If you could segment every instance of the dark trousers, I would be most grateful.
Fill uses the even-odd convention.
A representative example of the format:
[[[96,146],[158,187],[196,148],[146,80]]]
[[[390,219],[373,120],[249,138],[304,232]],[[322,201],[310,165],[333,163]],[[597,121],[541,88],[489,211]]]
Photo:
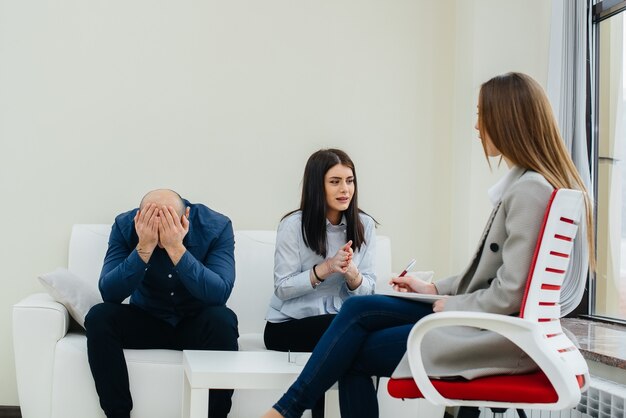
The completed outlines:
[[[306,352],[312,352],[320,338],[328,328],[336,315],[328,314],[277,323],[267,322],[264,333],[264,342],[267,349],[279,351]]]
[[[328,314],[277,323],[267,322],[264,333],[264,341],[267,349],[279,351],[306,352],[312,352],[317,343],[330,325],[336,315]],[[322,396],[317,401],[312,410],[312,418],[323,418],[324,414],[324,397]]]
[[[109,303],[95,305],[89,312],[85,320],[87,335],[88,358],[101,406],[108,418],[129,418],[133,406],[129,386],[128,371],[122,349],[164,349],[181,350],[185,349],[238,351],[237,341],[238,335],[236,315],[225,306],[207,307],[197,315],[184,318],[175,326],[153,316],[133,305]],[[232,390],[211,390],[209,398],[209,418],[226,418],[231,406]]]

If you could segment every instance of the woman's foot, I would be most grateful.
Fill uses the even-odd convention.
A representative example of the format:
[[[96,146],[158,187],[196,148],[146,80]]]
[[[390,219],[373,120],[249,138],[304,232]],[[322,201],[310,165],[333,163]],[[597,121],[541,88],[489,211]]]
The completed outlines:
[[[261,417],[262,418],[285,418],[279,412],[272,408]]]

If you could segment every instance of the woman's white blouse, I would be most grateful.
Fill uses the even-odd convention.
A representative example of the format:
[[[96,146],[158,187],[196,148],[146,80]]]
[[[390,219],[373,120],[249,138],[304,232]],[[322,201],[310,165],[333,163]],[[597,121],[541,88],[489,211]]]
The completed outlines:
[[[322,263],[325,259],[305,245],[301,228],[302,216],[301,211],[297,211],[281,221],[277,231],[274,266],[274,290],[266,318],[270,322],[279,322],[319,315],[338,313],[344,300],[353,295],[365,295],[374,293],[376,280],[375,273],[375,247],[376,243],[375,224],[372,218],[364,214],[359,215],[364,226],[365,242],[353,256],[353,261],[363,278],[361,285],[353,291],[348,288],[342,273],[335,273],[329,276],[314,289],[311,284],[310,277],[312,266]],[[347,241],[347,226],[343,217],[339,225],[332,225],[328,220],[326,224],[327,236],[327,258],[332,258]]]

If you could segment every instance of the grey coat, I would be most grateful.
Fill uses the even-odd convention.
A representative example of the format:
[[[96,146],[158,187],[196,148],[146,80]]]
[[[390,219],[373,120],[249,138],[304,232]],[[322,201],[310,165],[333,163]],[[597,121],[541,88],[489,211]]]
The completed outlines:
[[[435,285],[440,294],[452,295],[445,302],[445,311],[476,311],[512,315],[519,313],[531,262],[546,208],[554,188],[538,173],[515,168],[511,174],[514,179],[504,192],[501,200],[493,210],[473,258],[462,274],[437,281]],[[425,369],[430,376],[444,377],[461,376],[469,379],[492,374],[518,374],[533,370],[537,366],[520,349],[508,340],[492,332],[468,327],[448,327],[435,330],[426,335],[422,346]]]

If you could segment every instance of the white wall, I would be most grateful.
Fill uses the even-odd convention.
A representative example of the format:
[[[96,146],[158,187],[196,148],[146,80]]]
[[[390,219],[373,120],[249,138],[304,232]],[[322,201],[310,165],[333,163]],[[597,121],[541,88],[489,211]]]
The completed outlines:
[[[454,129],[451,141],[451,211],[450,216],[451,234],[449,242],[450,272],[456,272],[463,268],[472,254],[492,208],[485,192],[507,171],[505,162],[498,168],[498,159],[492,159],[490,170],[474,128],[476,120],[476,107],[480,85],[495,75],[511,71],[525,72],[533,77],[545,87],[547,82],[551,2],[543,0],[518,1],[484,0],[465,1],[456,0],[456,40],[454,90],[455,94],[454,111]]]
[[[0,195],[4,197],[0,212],[2,271],[0,282],[0,405],[17,405],[11,342],[11,305],[29,293],[41,290],[35,276],[66,264],[68,234],[72,223],[109,223],[117,213],[135,206],[145,190],[169,186],[194,202],[202,202],[230,216],[237,229],[273,229],[283,213],[298,205],[301,174],[308,155],[320,147],[344,148],[356,162],[360,185],[361,207],[380,220],[379,233],[392,237],[395,269],[416,256],[419,267],[445,275],[463,266],[489,211],[484,192],[500,173],[489,174],[473,131],[477,87],[487,78],[510,69],[526,71],[544,82],[547,69],[549,3],[544,0],[460,0],[438,1],[406,0],[357,0],[298,2],[291,0],[168,1],[48,2],[42,0],[0,1]]]

